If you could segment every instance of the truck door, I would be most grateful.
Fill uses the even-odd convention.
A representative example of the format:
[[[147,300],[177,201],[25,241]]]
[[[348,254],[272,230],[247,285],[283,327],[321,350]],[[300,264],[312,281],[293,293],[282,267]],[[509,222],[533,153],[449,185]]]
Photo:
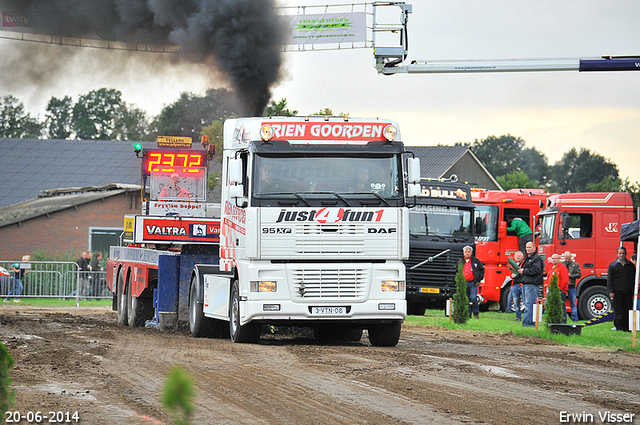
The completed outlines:
[[[596,236],[594,230],[594,218],[592,213],[568,213],[564,212],[559,215],[558,226],[558,244],[554,244],[557,253],[561,254],[567,250],[572,252],[575,256],[575,260],[580,266],[583,278],[587,276],[595,273],[596,253]],[[568,223],[568,227],[563,226]],[[615,258],[615,253],[611,255]]]

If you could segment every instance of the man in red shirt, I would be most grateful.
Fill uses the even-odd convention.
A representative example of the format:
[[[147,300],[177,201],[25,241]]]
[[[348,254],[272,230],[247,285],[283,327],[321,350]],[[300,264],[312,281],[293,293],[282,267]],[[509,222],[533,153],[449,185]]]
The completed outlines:
[[[466,282],[466,289],[467,296],[470,302],[469,311],[470,318],[472,314],[475,319],[479,319],[479,306],[477,296],[477,287],[484,277],[484,268],[482,263],[477,258],[473,256],[473,248],[468,245],[463,248],[464,261],[463,268],[463,272]]]
[[[561,292],[562,301],[564,317],[564,323],[566,323],[567,319],[566,309],[565,304],[568,291],[569,273],[565,265],[561,263],[559,254],[553,254],[551,257],[551,263],[548,264],[546,272],[545,289],[545,294],[548,293],[548,288],[553,276],[558,276],[558,286]]]

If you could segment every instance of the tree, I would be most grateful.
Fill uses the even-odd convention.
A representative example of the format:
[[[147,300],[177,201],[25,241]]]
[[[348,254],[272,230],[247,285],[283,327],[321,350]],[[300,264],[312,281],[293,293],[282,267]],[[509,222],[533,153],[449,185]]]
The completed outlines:
[[[13,138],[35,138],[40,137],[42,130],[42,124],[38,122],[37,118],[32,117],[29,113],[25,113],[25,109],[23,103],[13,96],[9,95],[4,97],[0,104],[0,137]]]
[[[501,186],[506,190],[514,188],[539,188],[540,185],[534,180],[531,179],[525,172],[521,171],[514,171],[510,173],[502,176],[495,177],[496,179]]]
[[[127,105],[125,104],[116,120],[113,138],[119,140],[126,140],[139,141],[148,138],[150,127],[149,121],[146,114],[143,110],[132,105]]]
[[[455,277],[456,287],[456,291],[453,297],[453,308],[452,317],[454,322],[458,324],[465,324],[469,318],[469,300],[466,294],[466,280],[464,276],[462,260],[458,264],[458,269]]]
[[[298,115],[299,110],[294,110],[292,111],[286,108],[287,102],[286,98],[282,98],[277,104],[273,99],[267,107],[265,111],[265,116],[287,116],[289,117]]]
[[[120,91],[113,89],[102,88],[102,89],[92,91],[85,95],[80,97],[77,103],[73,106],[72,115],[73,127],[76,133],[76,137],[80,139],[91,140],[105,140],[114,139],[117,134],[116,124],[123,113],[126,106],[122,99],[122,95]]]
[[[185,136],[197,139],[202,132],[204,127],[211,125],[214,121],[224,119],[231,116],[239,114],[240,109],[233,93],[223,89],[212,89],[207,91],[205,96],[199,96],[192,93],[183,92],[177,101],[165,107],[155,119],[153,124],[158,135]]]
[[[508,134],[497,137],[493,135],[481,140],[475,139],[474,144],[467,143],[462,145],[470,146],[477,157],[500,183],[499,177],[514,175],[520,176],[514,180],[513,176],[509,179],[512,184],[526,184],[526,186],[513,186],[509,188],[527,188],[544,186],[547,180],[548,168],[548,161],[545,155],[540,152],[535,148],[525,148],[525,140]],[[524,180],[518,172],[523,172],[528,178]]]
[[[560,290],[558,286],[558,276],[554,274],[549,284],[549,291],[546,300],[546,307],[544,317],[545,324],[559,324],[564,322],[564,317],[562,309],[564,308],[562,301]]]
[[[187,372],[183,366],[178,365],[171,368],[168,374],[162,393],[162,404],[176,415],[175,422],[176,425],[186,425],[190,423],[190,419],[195,410],[193,399],[195,395],[193,379]]]
[[[47,130],[48,137],[52,139],[66,139],[71,135],[72,129],[72,114],[71,110],[72,106],[72,97],[66,96],[61,99],[54,97],[50,99],[46,107],[47,112],[45,122],[45,126]]]
[[[607,179],[614,181],[618,178],[619,174],[617,165],[601,155],[597,154],[586,148],[581,148],[579,152],[573,147],[555,164],[551,167],[554,184],[554,190],[560,192],[582,192],[588,190],[588,185],[600,183]]]

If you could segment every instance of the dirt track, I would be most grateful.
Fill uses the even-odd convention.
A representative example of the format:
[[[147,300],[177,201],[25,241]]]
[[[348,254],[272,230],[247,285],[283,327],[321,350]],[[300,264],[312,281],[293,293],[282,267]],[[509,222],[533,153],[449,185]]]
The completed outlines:
[[[171,424],[171,418],[160,405],[160,393],[169,367],[182,363],[195,379],[197,395],[194,424],[545,424],[561,424],[561,412],[593,414],[593,423],[600,423],[599,412],[634,413],[634,421],[640,425],[640,356],[621,351],[612,353],[564,347],[535,338],[523,339],[511,335],[491,336],[405,326],[397,348],[372,348],[365,336],[360,343],[320,343],[300,337],[268,336],[255,345],[233,344],[229,340],[197,339],[181,330],[170,332],[116,326],[115,313],[105,308],[72,308],[48,309],[3,304],[0,308],[0,338],[17,362],[10,375],[16,392],[16,409],[25,414],[29,411],[78,411],[82,424]]]

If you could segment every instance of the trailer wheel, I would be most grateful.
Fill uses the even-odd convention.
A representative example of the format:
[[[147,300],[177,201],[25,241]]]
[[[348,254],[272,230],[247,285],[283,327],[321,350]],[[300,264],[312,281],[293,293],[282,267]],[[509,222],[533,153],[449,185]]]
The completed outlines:
[[[130,327],[135,327],[142,326],[146,320],[150,319],[153,315],[151,298],[136,297],[132,295],[130,277],[128,280],[128,292],[127,296],[128,312],[128,323]]]
[[[116,289],[117,295],[117,324],[123,326],[128,324],[127,305],[127,296],[125,291],[125,287],[123,271],[121,269],[118,275]]]
[[[407,314],[410,315],[424,316],[424,315],[426,311],[426,305],[412,302],[407,302]]]
[[[373,325],[368,328],[369,339],[372,346],[396,346],[399,340],[401,329],[401,320],[396,320],[391,323]]]
[[[197,279],[193,275],[191,282],[189,300],[189,325],[191,334],[195,337],[207,337],[212,335],[213,327],[212,319],[205,317],[203,313],[203,304],[197,304]]]
[[[581,320],[589,320],[595,318],[608,312],[613,309],[612,302],[607,293],[606,287],[601,285],[596,285],[586,289],[585,291],[581,293],[578,299],[578,308]]]
[[[245,325],[240,325],[239,284],[237,280],[234,280],[232,287],[229,310],[230,323],[229,324],[230,334],[231,340],[235,343],[256,343],[260,340],[261,325],[253,322],[248,323]]]

